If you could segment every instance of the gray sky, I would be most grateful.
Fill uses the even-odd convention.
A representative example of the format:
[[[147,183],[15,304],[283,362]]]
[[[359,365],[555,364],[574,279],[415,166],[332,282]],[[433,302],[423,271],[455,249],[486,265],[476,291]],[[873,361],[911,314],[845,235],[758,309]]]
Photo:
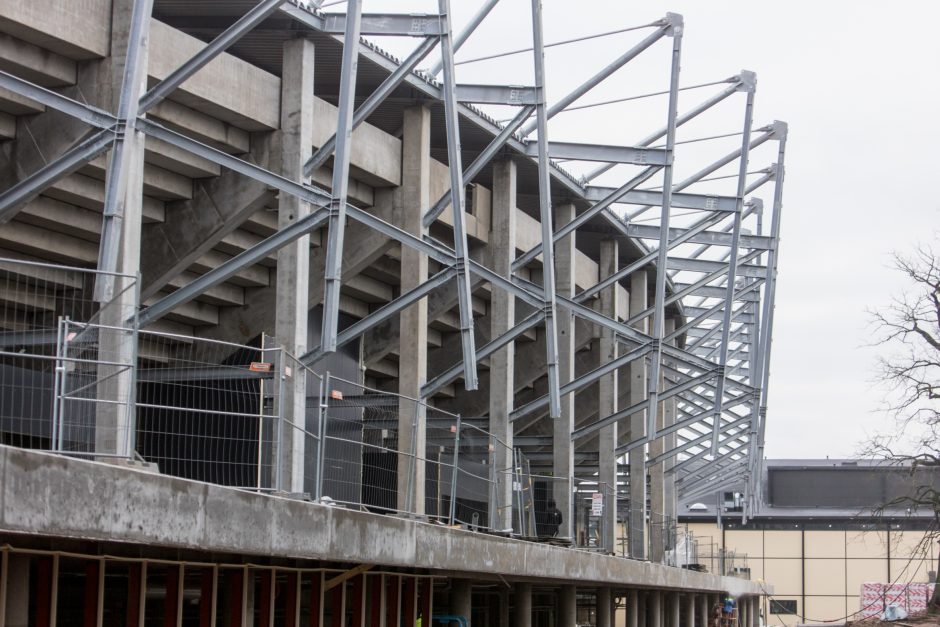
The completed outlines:
[[[796,1],[771,3],[742,0],[686,0],[633,2],[544,0],[546,43],[650,22],[670,11],[685,16],[681,84],[688,85],[724,79],[745,68],[758,73],[755,128],[777,119],[790,123],[766,450],[768,457],[850,456],[867,433],[890,427],[880,408],[885,393],[875,385],[874,349],[867,347],[871,335],[866,308],[879,308],[906,285],[889,267],[891,253],[935,238],[940,219],[940,199],[921,190],[940,178],[940,80],[940,38],[930,31],[940,20],[940,4],[909,1]],[[550,122],[551,139],[631,144],[664,124],[665,99],[659,98],[559,115]],[[650,31],[639,31],[547,50],[549,103],[553,102]],[[457,55],[457,61],[531,45],[529,0],[503,0]],[[589,103],[667,89],[669,40],[662,40],[579,102]],[[520,56],[457,66],[459,82],[531,84],[531,56]],[[740,131],[744,99],[732,99],[679,131],[679,140]],[[677,177],[686,176],[737,145],[739,138],[685,146],[676,156]],[[436,1],[365,2],[365,11],[435,11]],[[479,6],[479,0],[451,0],[458,29]],[[720,88],[684,91],[679,104],[680,113]],[[403,56],[414,42],[382,40],[380,44]],[[773,147],[754,155],[754,168],[773,162]],[[625,181],[622,173],[599,184]],[[759,194],[770,205],[770,187]]]

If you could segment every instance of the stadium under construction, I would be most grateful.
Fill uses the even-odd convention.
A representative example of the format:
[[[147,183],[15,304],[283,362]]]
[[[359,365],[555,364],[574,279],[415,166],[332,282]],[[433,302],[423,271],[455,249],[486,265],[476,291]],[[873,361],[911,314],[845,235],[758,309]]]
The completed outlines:
[[[544,41],[541,0],[526,2],[525,43],[526,75],[497,84],[461,82],[458,50],[498,14],[500,0],[481,0],[470,18],[453,23],[450,0],[438,0],[430,13],[368,13],[359,0],[339,4],[282,0],[0,0],[0,625],[458,625],[705,627],[719,598],[736,597],[739,625],[756,627],[767,585],[747,580],[730,555],[696,555],[676,528],[676,504],[735,487],[745,521],[759,504],[787,125],[753,119],[757,77],[749,70],[693,86],[679,80],[684,23],[678,14],[620,30],[609,59],[587,59],[573,89],[548,85],[545,48],[570,42]],[[625,144],[552,140],[552,120],[582,107],[628,105],[629,80],[621,102],[597,102],[596,90],[637,59],[659,59],[661,84],[648,101],[662,103],[660,127],[619,129],[637,136]],[[734,112],[734,133],[682,136],[717,110]],[[735,145],[703,161],[700,146],[721,137]],[[411,47],[401,60],[376,41]]]

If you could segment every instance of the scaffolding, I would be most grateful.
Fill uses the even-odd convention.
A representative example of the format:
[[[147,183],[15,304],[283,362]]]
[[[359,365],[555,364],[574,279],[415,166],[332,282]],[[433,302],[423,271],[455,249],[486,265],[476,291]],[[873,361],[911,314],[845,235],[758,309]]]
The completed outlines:
[[[363,14],[362,0],[347,0],[344,13],[286,0],[233,3],[197,54],[148,88],[147,63],[151,17],[162,0],[132,0],[116,109],[109,112],[2,70],[0,87],[87,124],[89,131],[69,149],[0,193],[0,222],[10,221],[27,202],[105,153],[109,155],[93,303],[123,314],[100,321],[102,327],[143,333],[157,321],[249,267],[321,230],[325,249],[320,343],[298,356],[294,370],[313,372],[324,359],[445,288],[455,292],[460,357],[421,381],[412,436],[395,439],[399,460],[408,448],[435,442],[433,398],[455,384],[467,391],[479,389],[478,367],[531,332],[545,339],[539,391],[507,409],[517,441],[502,441],[502,462],[489,462],[509,473],[513,451],[522,448],[533,463],[550,452],[555,499],[570,514],[582,506],[575,486],[586,480],[605,489],[604,548],[613,553],[616,500],[629,502],[630,556],[646,557],[647,471],[658,472],[686,499],[744,483],[746,518],[757,497],[765,433],[787,126],[784,122],[753,123],[757,78],[749,71],[704,85],[681,86],[680,69],[684,23],[676,13],[642,26],[649,34],[560,98],[548,101],[541,0],[531,0],[531,24],[533,85],[459,83],[455,53],[488,16],[498,0],[487,0],[461,32],[455,35],[450,0],[439,0],[436,14]],[[335,130],[292,175],[237,156],[147,115],[197,73],[256,29],[277,26],[341,41]],[[246,250],[144,303],[127,282],[149,261],[139,259],[143,158],[149,140],[169,145],[310,207]],[[348,199],[353,131],[376,113],[396,90],[407,87],[416,98],[442,109],[449,189],[431,202],[412,228],[398,227]],[[663,126],[630,145],[550,141],[550,119],[585,106],[610,106],[631,98],[584,104],[584,96],[661,41],[668,45]],[[536,243],[501,268],[476,260],[468,243],[466,188],[496,159],[508,156],[536,172],[533,210],[540,224]],[[347,326],[339,323],[348,225],[360,224],[432,262],[435,272]],[[740,146],[678,181],[674,171],[682,126],[732,98],[740,101],[741,130],[688,142],[735,136]],[[516,480],[486,476],[477,484],[490,509],[461,508],[456,490],[438,490],[437,517],[500,528],[493,511],[512,512]],[[474,327],[473,292],[482,286],[515,302],[526,315],[483,343]],[[595,284],[577,291],[568,258],[577,236],[615,243],[633,256],[626,263],[615,245]],[[639,372],[643,387],[624,404],[614,404],[586,421],[574,415],[575,394]],[[288,493],[307,484],[303,463],[331,435],[295,425],[302,432],[283,471]],[[578,323],[594,325],[610,359],[575,376],[573,335]],[[362,37],[408,37],[418,44],[403,61],[392,59]],[[460,124],[473,123],[492,137],[465,167]],[[370,93],[356,93],[360,56],[385,69],[388,76]],[[115,364],[136,365],[139,340],[116,342]],[[697,105],[679,111],[680,91],[721,87]],[[322,409],[305,405],[306,389],[320,384],[315,378],[286,391],[300,412]],[[461,472],[454,450],[440,453],[436,463],[452,469],[439,475],[444,483]],[[751,153],[767,142],[777,143],[776,161],[755,164]],[[428,230],[449,208],[452,242]],[[329,188],[311,182],[310,175],[332,160]],[[516,113],[503,125],[487,114],[488,108],[513,107]],[[629,285],[630,311],[617,310],[616,286]],[[441,60],[427,72],[417,68],[436,47]],[[398,407],[386,417],[401,430],[403,409]],[[293,288],[306,290],[306,270],[294,276]],[[389,437],[379,426],[376,434],[359,433],[359,441]],[[406,502],[430,495],[412,485]],[[617,424],[630,425],[627,435],[609,434]],[[112,453],[125,455],[134,448],[124,441]],[[274,342],[293,347],[297,338],[279,336]],[[402,497],[401,479],[385,487]],[[236,17],[230,11],[245,4],[248,11]],[[136,378],[153,376],[152,368],[143,368]],[[551,424],[549,435],[533,426]],[[123,404],[146,403],[124,396]]]

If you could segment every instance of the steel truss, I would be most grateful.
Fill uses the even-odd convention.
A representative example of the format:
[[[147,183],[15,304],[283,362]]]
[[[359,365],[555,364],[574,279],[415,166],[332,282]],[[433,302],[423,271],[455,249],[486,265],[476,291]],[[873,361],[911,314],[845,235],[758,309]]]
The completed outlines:
[[[142,161],[146,138],[158,139],[311,204],[313,212],[140,311],[139,324],[145,326],[287,244],[320,228],[327,229],[322,343],[302,357],[310,365],[453,280],[457,285],[461,359],[422,386],[425,399],[461,377],[466,390],[477,389],[477,364],[532,329],[541,328],[545,336],[547,394],[513,409],[510,420],[541,415],[560,417],[562,399],[639,362],[648,366],[646,394],[615,412],[576,426],[570,435],[575,444],[637,413],[645,414],[645,431],[615,446],[620,456],[674,434],[675,446],[647,459],[648,467],[667,462],[680,492],[690,496],[744,481],[750,505],[759,490],[759,463],[763,455],[787,126],[780,121],[752,130],[756,77],[748,71],[724,81],[728,86],[685,112],[679,112],[682,17],[671,13],[651,25],[654,32],[551,105],[547,100],[540,0],[532,0],[534,86],[459,85],[453,55],[499,0],[486,0],[466,29],[454,38],[449,0],[440,0],[437,14],[362,14],[361,0],[348,0],[344,14],[330,14],[280,0],[263,0],[162,81],[145,92],[146,44],[153,0],[135,0],[119,107],[115,115],[0,71],[0,86],[86,123],[92,130],[70,150],[0,195],[0,221],[9,221],[28,200],[106,151],[110,151],[98,268],[111,273],[117,268],[121,237],[127,237],[123,208],[129,197],[142,195],[142,181],[129,175]],[[306,161],[303,180],[292,180],[149,120],[145,114],[234,43],[277,11],[302,25],[343,39],[343,52],[336,132]],[[453,216],[453,246],[419,233],[409,233],[347,202],[352,133],[402,84],[409,84],[444,106],[450,188],[423,216],[424,227],[430,226],[450,204]],[[666,125],[630,146],[550,142],[548,122],[661,39],[671,40]],[[541,243],[515,258],[508,278],[469,258],[463,192],[495,156],[508,151],[537,165]],[[337,328],[346,219],[356,221],[438,262],[442,269],[421,286],[403,294],[340,333]],[[556,292],[554,245],[563,239],[599,225],[628,247],[640,247],[639,256],[570,298]],[[739,93],[744,99],[740,147],[678,182],[673,182],[678,128]],[[611,331],[623,349],[616,359],[568,382],[559,379],[558,312]],[[534,308],[533,314],[480,348],[474,338],[471,298],[472,275]],[[356,108],[356,73],[359,56],[370,52],[359,40],[364,35],[411,37],[419,41],[413,52]],[[596,312],[592,304],[601,291],[622,283],[641,270],[654,274],[653,304],[619,319]],[[490,127],[494,138],[469,166],[463,167],[458,123],[461,116]],[[554,179],[583,208],[571,222],[555,229],[551,186]],[[690,190],[724,167],[737,163],[735,192],[724,196]],[[491,124],[465,103],[512,105],[519,111],[505,127]],[[749,181],[752,151],[770,140],[778,143],[777,159]],[[599,163],[578,181],[560,171],[551,158]],[[442,59],[428,74],[443,76],[439,85],[414,71],[437,45]],[[331,190],[313,185],[305,178],[333,157]],[[773,183],[769,230],[763,231],[764,204],[752,195]],[[634,167],[619,186],[592,185],[599,176],[613,178],[623,164]],[[660,427],[656,420],[666,403],[675,403],[675,423]],[[111,298],[110,285],[99,285],[96,296],[104,303]],[[540,286],[526,280],[529,269],[540,269]],[[676,319],[675,331],[665,330],[669,310]],[[661,175],[662,188],[641,187]],[[689,211],[694,219],[676,220]]]

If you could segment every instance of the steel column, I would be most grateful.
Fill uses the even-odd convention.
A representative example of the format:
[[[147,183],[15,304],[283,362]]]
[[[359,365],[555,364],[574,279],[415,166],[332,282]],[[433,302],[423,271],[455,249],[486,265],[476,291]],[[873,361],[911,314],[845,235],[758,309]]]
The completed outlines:
[[[476,390],[478,386],[476,356],[469,272],[469,261],[465,212],[465,195],[456,93],[456,82],[451,35],[451,21],[450,0],[439,0],[438,5],[443,23],[443,30],[440,38],[444,80],[442,90],[444,98],[448,159],[453,216],[454,248],[457,276],[457,286],[461,344],[464,370],[464,385],[467,390]]]
[[[327,236],[322,317],[321,346],[326,353],[333,353],[337,347],[337,334],[345,227],[351,145],[353,111],[355,94],[362,7],[360,0],[347,0],[347,9],[342,60],[336,136],[337,140],[336,154],[334,160]]]

